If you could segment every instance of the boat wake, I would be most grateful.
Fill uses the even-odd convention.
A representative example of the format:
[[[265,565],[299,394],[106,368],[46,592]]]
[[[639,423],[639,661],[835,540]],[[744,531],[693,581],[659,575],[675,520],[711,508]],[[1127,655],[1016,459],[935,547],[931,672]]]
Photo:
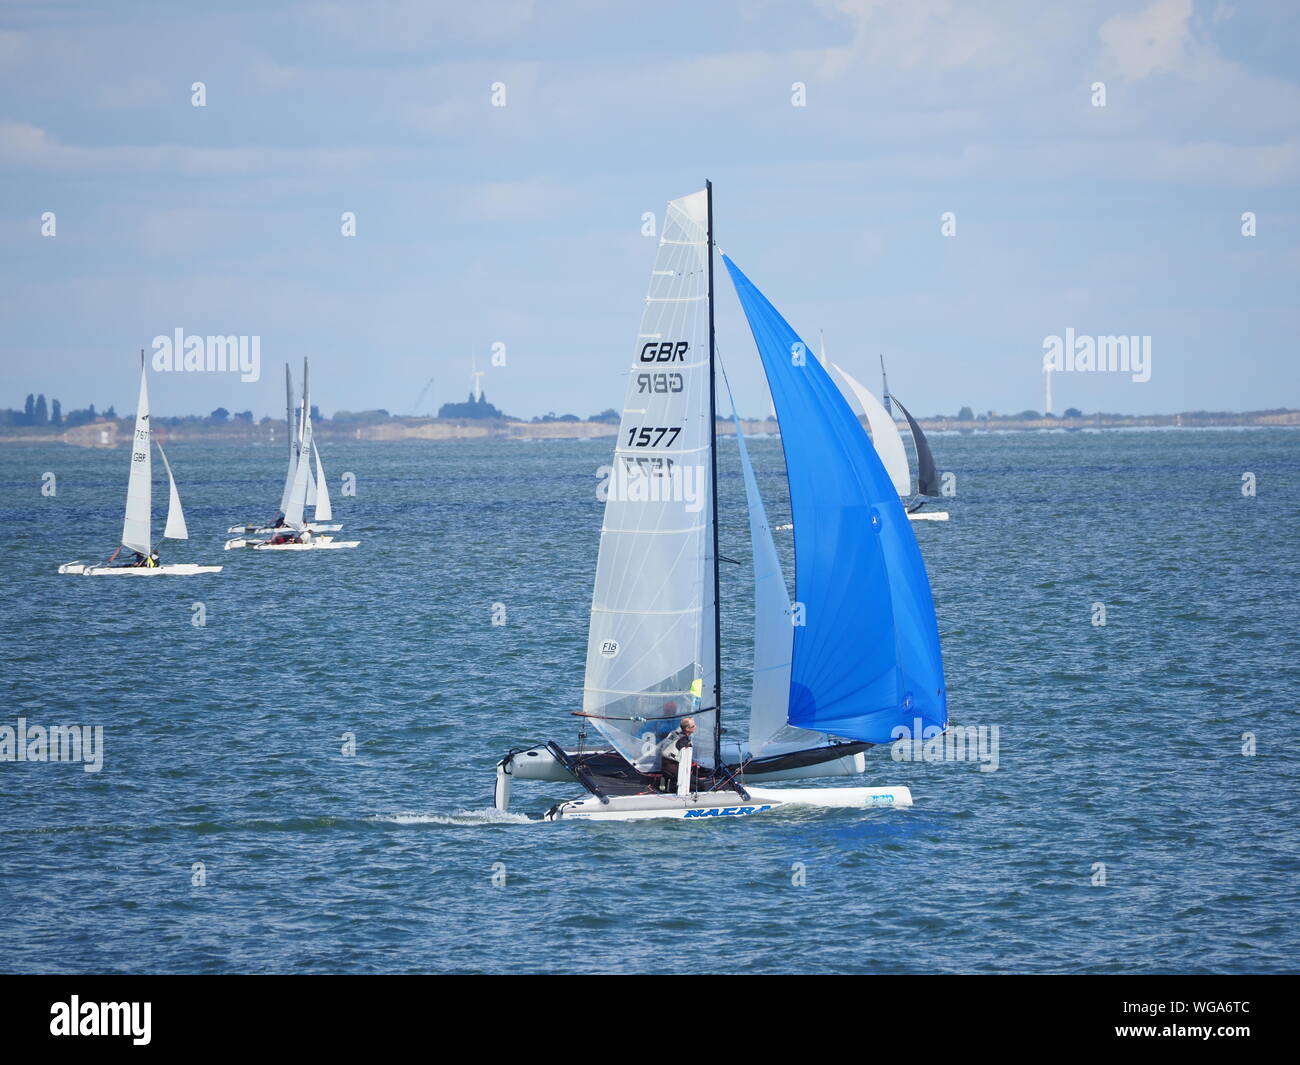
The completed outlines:
[[[393,814],[376,815],[369,820],[400,825],[412,825],[427,824],[457,826],[473,826],[493,824],[516,824],[541,823],[524,814],[498,810],[492,807],[475,810],[458,810],[451,814],[421,813],[412,812]]]

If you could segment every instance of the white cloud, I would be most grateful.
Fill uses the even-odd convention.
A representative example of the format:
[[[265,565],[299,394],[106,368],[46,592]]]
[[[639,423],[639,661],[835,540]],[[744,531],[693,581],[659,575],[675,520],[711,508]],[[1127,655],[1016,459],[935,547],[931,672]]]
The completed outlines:
[[[945,0],[830,0],[828,6],[849,20],[853,28],[853,39],[846,47],[828,50],[828,73],[837,73],[855,63],[868,63],[876,67],[936,71],[992,65],[1005,60],[1009,33],[1015,24],[989,15],[985,7],[961,6]]]
[[[1191,0],[1157,0],[1150,6],[1132,14],[1117,14],[1103,22],[1098,34],[1103,46],[1103,60],[1121,76],[1130,80],[1140,80],[1160,71],[1172,71],[1184,66],[1192,41],[1190,27],[1192,8]]]

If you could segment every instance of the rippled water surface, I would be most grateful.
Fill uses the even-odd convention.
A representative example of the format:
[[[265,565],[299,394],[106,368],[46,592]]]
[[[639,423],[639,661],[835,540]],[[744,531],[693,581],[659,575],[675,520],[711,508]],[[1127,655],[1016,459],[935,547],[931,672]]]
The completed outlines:
[[[107,557],[120,531],[126,452],[8,445],[0,454],[4,600],[0,613],[2,723],[103,725],[105,758],[98,774],[67,764],[0,762],[0,967],[8,971],[334,972],[465,971],[667,972],[689,967],[732,972],[1277,971],[1297,969],[1297,814],[1300,434],[1290,430],[1189,431],[935,437],[939,466],[957,476],[951,523],[916,526],[935,591],[954,723],[999,726],[999,767],[892,762],[888,749],[869,752],[867,783],[910,785],[917,801],[910,811],[806,811],[707,823],[547,824],[527,819],[578,788],[519,782],[510,815],[490,811],[494,761],[512,745],[574,737],[600,517],[594,471],[609,459],[609,442],[329,444],[325,450],[339,516],[358,551],[274,555],[221,551],[225,526],[270,512],[283,476],[279,448],[179,444],[170,449],[194,538],[167,557],[225,564],[219,576],[138,580],[56,576],[59,562]],[[727,688],[743,721],[751,629],[745,566],[725,566]],[[734,443],[723,442],[723,554],[748,561],[747,531]],[[777,440],[751,444],[774,522],[788,520]],[[342,473],[356,473],[356,498],[339,495]],[[58,475],[56,497],[39,493],[45,471]],[[1258,477],[1258,497],[1242,496],[1242,473]],[[493,604],[504,604],[507,624],[492,625]]]

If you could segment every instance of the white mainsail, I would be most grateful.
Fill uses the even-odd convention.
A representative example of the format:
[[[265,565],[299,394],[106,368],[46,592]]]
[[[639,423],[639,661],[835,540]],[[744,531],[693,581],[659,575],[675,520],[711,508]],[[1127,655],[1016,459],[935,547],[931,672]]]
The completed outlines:
[[[706,190],[669,202],[633,358],[605,507],[591,614],[583,706],[605,738],[639,770],[657,768],[657,742],[689,714],[696,717],[695,760],[712,764],[715,729],[712,680],[716,673],[712,627],[713,566],[710,523],[712,441],[708,323],[708,227]],[[697,712],[691,688],[703,691]]]
[[[282,515],[287,512],[297,467],[299,436],[295,429],[292,393],[291,372],[288,363],[286,363],[286,434],[288,438],[288,465],[279,508]]]
[[[310,464],[305,458],[306,450],[310,448],[312,441],[312,429],[309,416],[303,418],[302,424],[303,436],[302,450],[296,469],[287,505],[284,511],[285,524],[295,529],[302,529],[304,522],[304,513]]]
[[[905,448],[896,423],[882,405],[869,390],[835,363],[827,363],[849,404],[859,416],[865,416],[869,426],[872,443],[900,497],[911,495],[911,475]]]
[[[302,397],[299,411],[298,430],[298,456],[306,455],[305,438],[306,432],[305,427],[310,408],[308,372],[308,359],[304,356],[303,381]]]
[[[167,474],[169,486],[169,503],[163,539],[188,540],[188,532],[178,491],[169,462],[160,443],[156,443]]]
[[[332,506],[319,452],[313,440],[312,448],[315,464],[315,476],[314,481],[317,487],[316,496],[314,502],[314,520],[318,522],[326,522],[332,520]]]
[[[141,379],[134,434],[131,449],[131,463],[127,493],[127,498],[121,544],[131,550],[147,556],[151,551],[151,430],[146,371],[142,354]]]
[[[306,467],[306,491],[304,505],[315,507],[317,500],[316,480],[311,463],[311,453],[314,448],[314,442],[307,437],[307,429],[310,419],[310,402],[308,376],[308,359],[304,356],[303,383],[303,390],[299,415],[299,463]]]

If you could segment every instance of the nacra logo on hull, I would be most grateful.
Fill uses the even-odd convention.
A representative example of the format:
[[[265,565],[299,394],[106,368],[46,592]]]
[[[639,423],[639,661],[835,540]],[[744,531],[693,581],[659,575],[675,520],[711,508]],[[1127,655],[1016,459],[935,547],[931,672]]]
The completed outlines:
[[[770,804],[761,806],[747,806],[720,808],[687,809],[684,814],[685,818],[724,816],[742,816],[769,810],[773,808]]]

